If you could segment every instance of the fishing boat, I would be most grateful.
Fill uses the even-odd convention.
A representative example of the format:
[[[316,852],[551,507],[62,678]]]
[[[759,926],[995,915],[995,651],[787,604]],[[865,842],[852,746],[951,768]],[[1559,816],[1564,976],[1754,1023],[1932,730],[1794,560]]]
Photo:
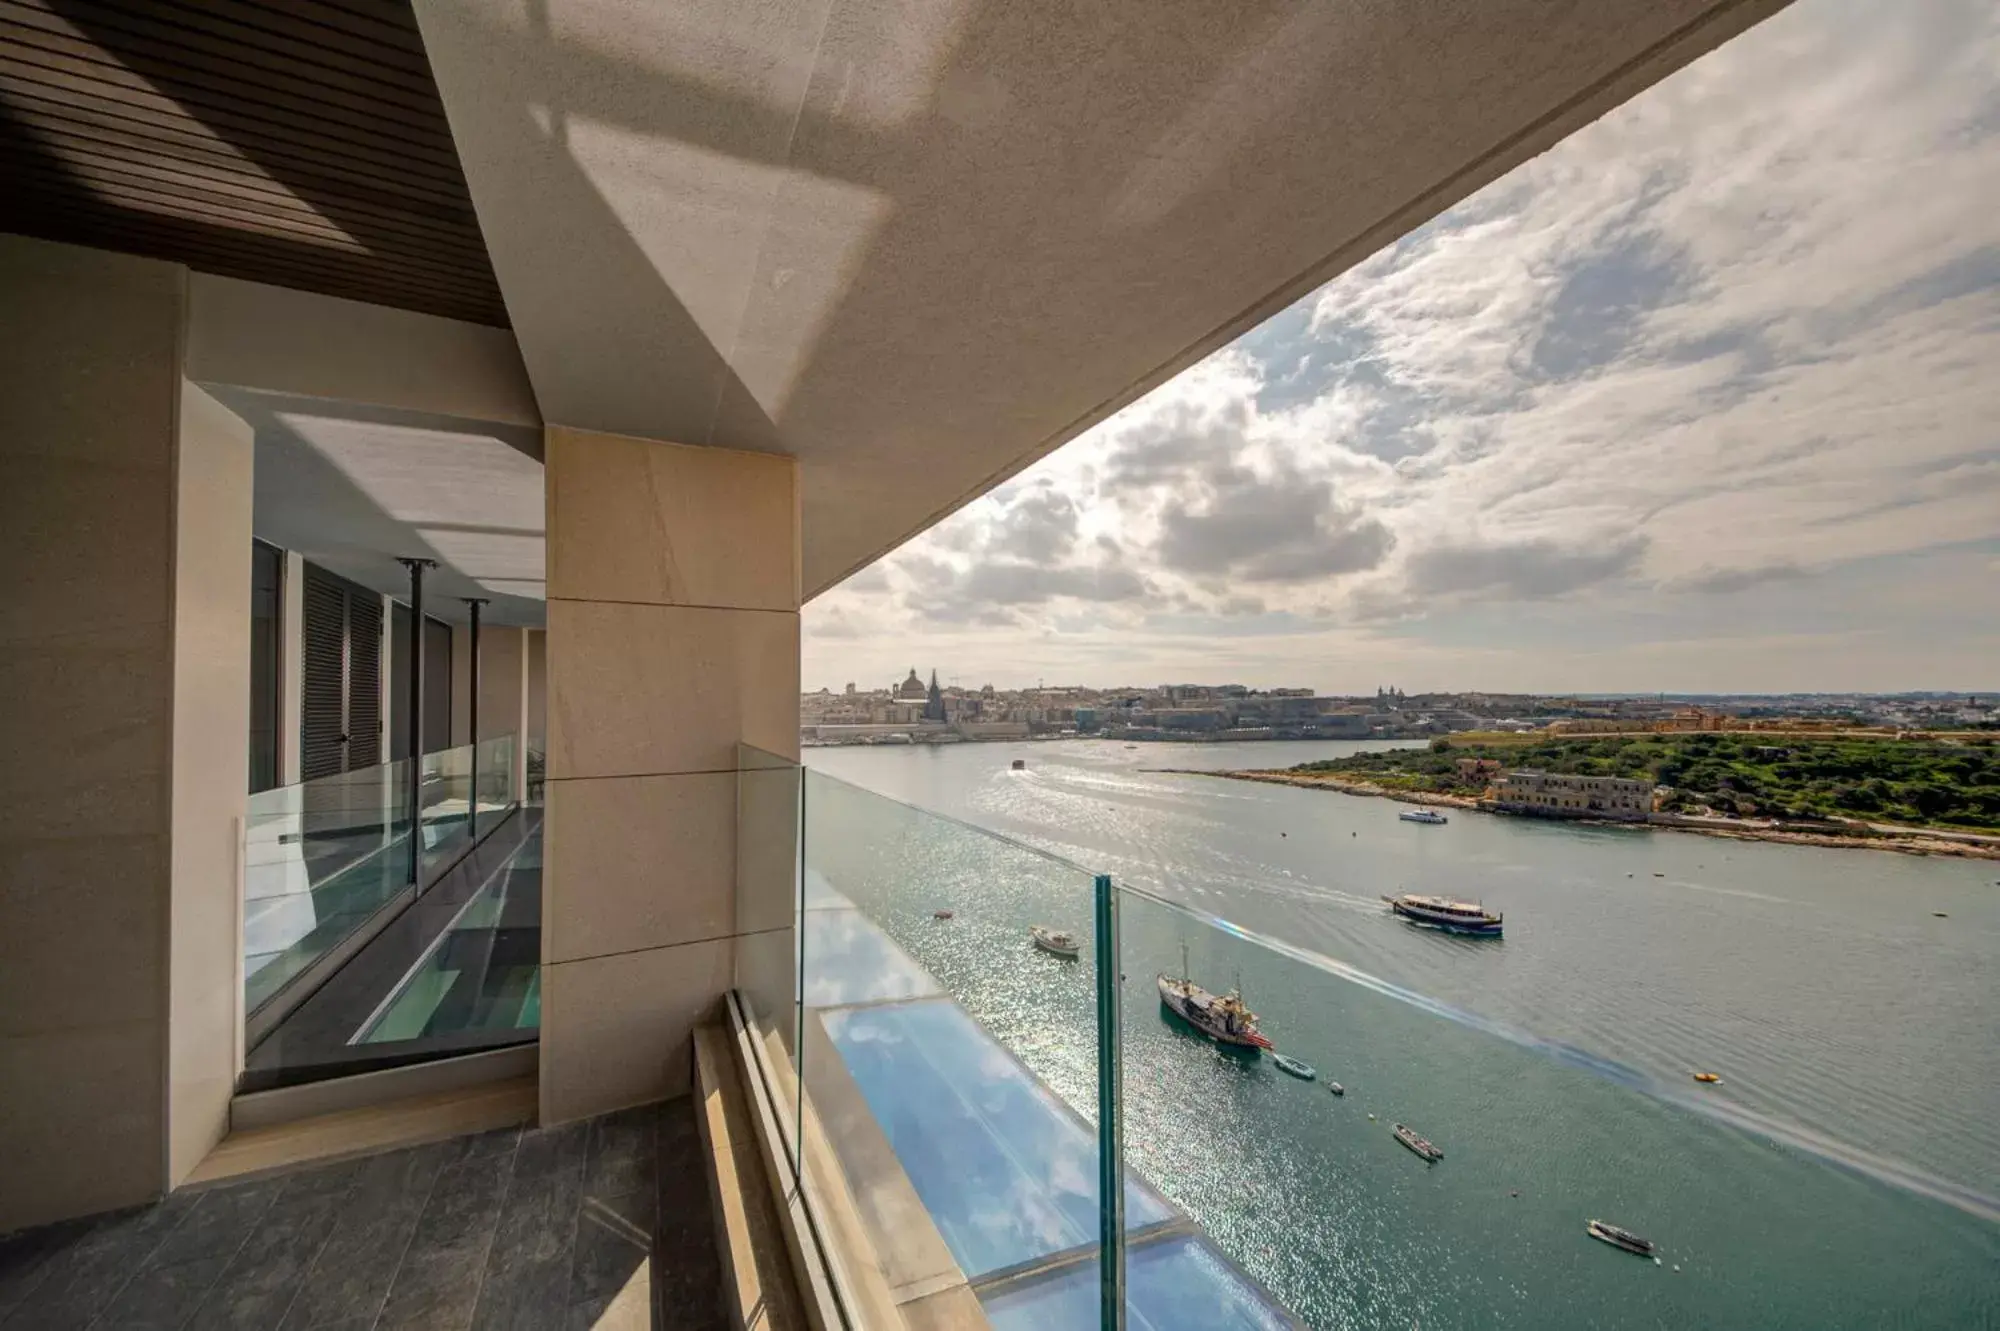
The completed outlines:
[[[1080,945],[1074,937],[1065,931],[1053,930],[1041,925],[1031,926],[1031,940],[1037,948],[1066,959],[1078,959]]]
[[[1655,1256],[1657,1244],[1622,1228],[1594,1219],[1587,1221],[1586,1230],[1591,1236],[1629,1253],[1642,1256]]]
[[[1404,1125],[1399,1123],[1394,1125],[1392,1131],[1395,1138],[1407,1148],[1429,1162],[1434,1162],[1442,1158],[1443,1154],[1442,1150]]]
[[[937,920],[950,920],[954,918],[955,912],[949,909],[938,909],[933,912],[933,918]]]
[[[1271,1049],[1274,1043],[1257,1029],[1257,1015],[1245,1005],[1237,988],[1217,996],[1187,978],[1187,952],[1183,944],[1181,977],[1171,977],[1163,973],[1155,976],[1162,1007],[1222,1045],[1259,1050]]]
[[[1345,1091],[1342,1083],[1330,1081],[1327,1085],[1329,1091],[1335,1096],[1340,1097],[1344,1097]]]
[[[1487,937],[1501,937],[1504,916],[1497,912],[1487,912],[1481,904],[1448,898],[1405,893],[1397,896],[1382,896],[1394,913],[1417,924],[1450,932]]]
[[[1316,1070],[1302,1061],[1283,1054],[1274,1052],[1272,1056],[1275,1064],[1281,1071],[1300,1079],[1309,1081],[1316,1078]]]
[[[1430,825],[1442,825],[1448,822],[1447,817],[1440,812],[1427,808],[1403,811],[1398,816],[1401,821]]]

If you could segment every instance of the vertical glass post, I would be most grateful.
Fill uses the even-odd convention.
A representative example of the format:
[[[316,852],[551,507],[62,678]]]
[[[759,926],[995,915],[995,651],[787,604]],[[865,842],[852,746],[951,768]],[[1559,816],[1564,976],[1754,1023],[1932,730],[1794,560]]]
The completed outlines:
[[[1124,1192],[1122,1175],[1121,970],[1118,901],[1110,876],[1098,875],[1095,882],[1096,983],[1098,1042],[1098,1110],[1101,1327],[1108,1331],[1123,1331],[1125,1320]]]
[[[469,612],[468,661],[468,739],[472,752],[467,815],[470,834],[477,837],[477,818],[480,790],[479,736],[478,715],[480,691],[480,625],[481,607],[488,602],[486,598],[463,598]]]
[[[425,569],[437,566],[431,559],[406,557],[398,560],[409,570],[411,582],[411,631],[408,655],[409,673],[407,694],[410,714],[410,724],[407,756],[409,760],[407,807],[409,826],[408,882],[420,890],[422,799],[421,761],[423,746],[424,613],[423,586]]]

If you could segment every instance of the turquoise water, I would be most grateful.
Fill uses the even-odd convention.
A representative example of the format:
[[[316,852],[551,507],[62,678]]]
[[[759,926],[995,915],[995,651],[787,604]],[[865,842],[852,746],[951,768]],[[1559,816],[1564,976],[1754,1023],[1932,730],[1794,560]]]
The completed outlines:
[[[1043,745],[813,752],[812,766],[1040,844],[1283,946],[1274,952],[1140,895],[1124,900],[1126,1142],[1132,1163],[1313,1326],[1965,1326],[2000,1322],[2000,1225],[1994,1224],[1997,993],[1986,961],[2000,932],[1991,866],[1455,816],[1444,829],[1399,824],[1385,802],[1144,772],[1143,765],[1274,765],[1330,746],[1259,746],[1244,752]],[[963,831],[900,824],[886,835],[864,800],[827,810],[815,854],[876,891],[861,903],[980,1020],[1084,1114],[1095,1105],[1090,970],[1026,950],[1026,925],[1046,922],[1089,934],[1089,897],[1075,876],[998,861]],[[1184,940],[1196,975],[1219,988],[1238,975],[1278,1044],[1349,1087],[1344,1100],[1190,1036],[1158,1011],[1152,973],[1177,969]],[[1374,894],[1400,887],[1478,894],[1509,911],[1509,938],[1498,943],[1437,937],[1387,918]],[[1662,1244],[1660,1266],[1587,1239],[1589,1217],[1627,1225]],[[1429,1167],[1388,1136],[1402,1119],[1447,1151]],[[1685,1080],[1688,1066],[1716,1066],[1726,1083],[1709,1092]]]

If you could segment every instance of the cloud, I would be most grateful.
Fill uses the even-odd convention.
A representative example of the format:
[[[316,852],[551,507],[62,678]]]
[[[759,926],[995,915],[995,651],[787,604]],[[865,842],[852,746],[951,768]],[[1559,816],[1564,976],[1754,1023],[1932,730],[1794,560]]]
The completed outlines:
[[[1296,583],[1374,568],[1394,546],[1394,537],[1381,522],[1335,502],[1330,483],[1310,481],[1287,467],[1267,477],[1235,464],[1217,464],[1207,469],[1197,498],[1171,500],[1161,515],[1157,553],[1163,567],[1185,573],[1239,579],[1254,583]]]
[[[1097,567],[1046,568],[1022,563],[983,563],[972,568],[956,585],[956,592],[973,601],[999,605],[1041,604],[1059,596],[1101,602],[1134,600],[1146,595],[1148,588],[1138,575],[1126,569]]]
[[[1787,561],[1747,568],[1705,568],[1665,584],[1669,589],[1700,594],[1731,594],[1775,582],[1797,581],[1806,577],[1806,572],[1799,565]]]
[[[1055,563],[1070,553],[1077,543],[1079,524],[1077,509],[1068,495],[1048,488],[1042,488],[1021,497],[1005,510],[995,523],[988,542],[988,550],[1039,565]]]
[[[1558,597],[1634,571],[1649,545],[1644,535],[1632,534],[1600,541],[1567,545],[1545,538],[1433,546],[1412,556],[1408,565],[1408,588],[1416,596],[1480,593],[1524,600]]]
[[[2000,628],[1961,609],[1990,596],[1990,567],[1911,556],[1993,541],[2000,476],[2000,274],[2000,13],[1986,0],[1919,0],[1892,6],[1801,0],[1353,268],[1073,442],[806,611],[808,634],[836,662],[828,677],[900,675],[909,637],[928,635],[970,672],[1132,678],[1142,662],[1184,679],[1256,670],[1255,679],[1364,688],[1433,668],[1453,683],[1606,689],[1636,686],[1648,668],[1807,687],[1861,670],[1895,688],[1958,660],[1974,675],[2000,656]],[[1590,641],[1565,662],[1597,673],[1553,683],[1546,642]],[[1824,570],[1879,568],[1869,599]],[[1793,632],[1769,627],[1775,607],[1799,618]],[[1893,642],[1869,635],[1893,618]]]

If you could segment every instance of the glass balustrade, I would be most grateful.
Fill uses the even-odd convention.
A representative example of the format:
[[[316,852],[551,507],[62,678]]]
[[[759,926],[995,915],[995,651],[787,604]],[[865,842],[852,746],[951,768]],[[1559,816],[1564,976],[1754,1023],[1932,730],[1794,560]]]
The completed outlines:
[[[910,1290],[968,1298],[1002,1331],[1107,1325],[1107,1290],[1121,1291],[1124,1325],[1149,1328],[1689,1325],[1881,1326],[1933,1307],[1937,1324],[1978,1324],[1995,1313],[2000,1228],[1963,1201],[1899,1187],[1690,1083],[1676,1087],[1568,1044],[1536,1038],[1383,980],[1358,965],[1196,910],[1169,894],[1115,885],[1086,867],[767,755],[746,753],[738,777],[738,989],[766,1052],[787,1154],[853,1326],[890,1324]],[[1106,1217],[1098,1183],[1106,1146],[1122,1164],[1122,1217]],[[1427,934],[1439,949],[1506,949],[1507,940]],[[1110,1262],[1098,1245],[1106,1228],[1121,1236]],[[1107,1097],[1119,1106],[1115,1133],[1098,1112]],[[1381,906],[1382,928],[1413,929]]]
[[[409,762],[401,761],[260,792],[250,797],[245,825],[243,954],[246,1012],[253,1012],[408,887]]]

